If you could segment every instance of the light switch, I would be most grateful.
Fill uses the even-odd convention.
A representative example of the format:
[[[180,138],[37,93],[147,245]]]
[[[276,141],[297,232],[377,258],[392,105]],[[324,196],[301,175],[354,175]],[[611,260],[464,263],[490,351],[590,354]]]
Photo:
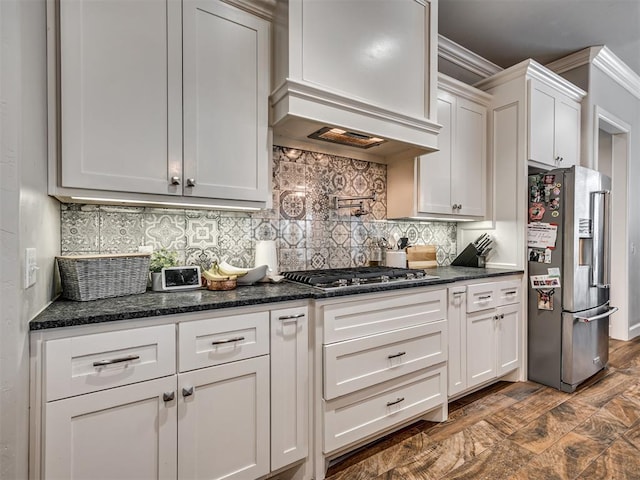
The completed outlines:
[[[24,289],[28,288],[35,284],[37,280],[37,270],[40,268],[37,266],[36,253],[36,248],[25,248],[25,266]]]

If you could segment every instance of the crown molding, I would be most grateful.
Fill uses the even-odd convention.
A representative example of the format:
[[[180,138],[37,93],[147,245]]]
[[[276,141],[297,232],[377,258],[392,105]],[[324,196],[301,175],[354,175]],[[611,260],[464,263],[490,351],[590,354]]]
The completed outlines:
[[[527,59],[497,74],[490,78],[477,82],[474,86],[482,90],[487,90],[503,84],[514,79],[527,77],[536,79],[544,83],[553,87],[570,98],[579,102],[586,96],[586,92],[539,63],[532,59]]]
[[[483,78],[487,78],[503,70],[502,68],[485,59],[477,54],[439,34],[438,36],[438,56],[451,62]]]
[[[606,46],[594,46],[582,50],[563,58],[548,64],[547,67],[555,72],[560,74],[584,65],[590,64],[596,67],[637,98],[640,99],[640,76],[630,68]]]
[[[488,93],[441,73],[438,73],[438,89],[444,91],[448,92],[471,101],[487,106],[489,105],[493,96]]]

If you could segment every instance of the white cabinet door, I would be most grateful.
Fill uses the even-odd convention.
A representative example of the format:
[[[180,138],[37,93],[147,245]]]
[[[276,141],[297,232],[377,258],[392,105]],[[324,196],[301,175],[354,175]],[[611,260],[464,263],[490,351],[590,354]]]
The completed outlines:
[[[126,0],[94,1],[86,0],[60,0],[60,82],[61,186],[127,192],[167,194],[182,194],[181,188],[171,184],[170,177],[181,175],[182,161],[181,35],[181,3],[177,0],[151,0],[134,2]]]
[[[448,342],[448,395],[452,396],[466,389],[467,383],[467,351],[466,300],[466,287],[453,287],[448,289],[448,329],[449,333]]]
[[[309,430],[309,355],[308,312],[306,306],[271,311],[271,469],[276,470],[308,456]]]
[[[43,478],[52,479],[175,479],[177,470],[176,461],[177,435],[176,376],[162,378],[47,403],[45,407],[44,469]],[[173,400],[163,401],[163,393],[174,394]]]
[[[258,357],[194,371],[178,375],[178,447],[178,477],[186,479],[198,478],[236,480],[251,480],[269,474],[269,355]]]
[[[269,149],[268,144],[269,44],[269,22],[218,0],[185,0],[183,5],[184,21],[184,195],[201,197],[257,201],[266,201],[269,181],[268,174]]]
[[[579,164],[580,144],[580,116],[581,108],[579,103],[572,100],[549,86],[534,80],[529,80],[529,136],[528,141],[529,159],[555,168],[560,167],[569,167],[575,164]]]
[[[451,186],[452,178],[452,159],[454,151],[454,126],[456,111],[456,98],[444,92],[439,92],[437,101],[438,121],[442,126],[438,138],[438,145],[439,151],[420,156],[418,162],[418,211],[422,213],[431,213],[450,214],[455,213],[452,208]]]
[[[496,377],[496,346],[495,337],[496,309],[491,309],[467,314],[467,387],[470,388],[492,379]]]
[[[520,366],[520,325],[521,321],[520,314],[521,303],[518,303],[496,308],[496,313],[498,317],[496,337],[497,351],[497,376],[500,376]]]
[[[555,131],[555,92],[547,86],[538,83],[534,81],[529,81],[529,139],[528,143],[529,151],[529,159],[554,167],[557,166],[554,141]]]
[[[486,108],[463,98],[457,98],[455,140],[451,176],[451,202],[458,206],[453,212],[461,215],[481,217],[485,215],[485,187],[487,182],[486,171]]]
[[[580,164],[580,144],[581,122],[581,108],[580,104],[562,95],[558,94],[556,101],[556,132],[555,136],[556,146],[556,154],[560,159],[559,166],[565,168]]]

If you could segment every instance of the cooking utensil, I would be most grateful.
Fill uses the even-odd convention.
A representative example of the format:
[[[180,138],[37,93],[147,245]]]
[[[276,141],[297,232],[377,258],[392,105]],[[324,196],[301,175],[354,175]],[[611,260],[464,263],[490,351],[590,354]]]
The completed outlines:
[[[408,237],[401,237],[398,242],[398,249],[402,250],[406,248],[408,245]]]

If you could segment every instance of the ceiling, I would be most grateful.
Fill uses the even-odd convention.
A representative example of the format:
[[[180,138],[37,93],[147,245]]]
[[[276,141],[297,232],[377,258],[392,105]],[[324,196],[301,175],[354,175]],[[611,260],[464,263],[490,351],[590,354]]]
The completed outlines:
[[[605,45],[634,71],[640,75],[640,0],[439,0],[439,33],[501,67],[506,68],[528,58],[532,58],[540,63],[545,64],[590,46]]]

